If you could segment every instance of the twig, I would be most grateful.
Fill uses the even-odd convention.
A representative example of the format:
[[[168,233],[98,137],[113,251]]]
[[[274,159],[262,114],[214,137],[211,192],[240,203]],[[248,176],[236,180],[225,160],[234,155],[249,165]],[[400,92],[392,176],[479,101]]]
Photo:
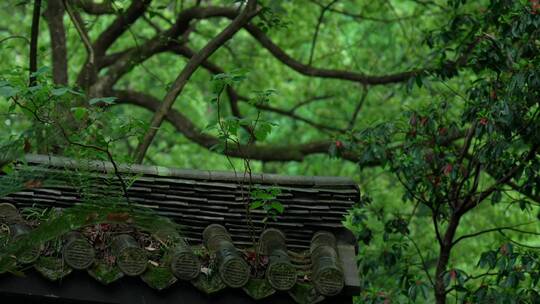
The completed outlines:
[[[406,235],[406,238],[410,240],[413,244],[421,260],[422,266],[423,266],[422,268],[426,274],[428,279],[432,286],[435,286],[434,282],[428,270],[428,268],[424,258],[416,242],[408,235]]]
[[[350,120],[347,128],[348,130],[352,130],[353,129],[359,113],[363,106],[367,98],[368,92],[369,92],[366,86],[364,84],[363,88],[363,92],[361,97],[359,101],[356,106],[352,116]]]
[[[323,21],[324,17],[324,15],[327,11],[329,9],[337,2],[340,0],[334,0],[327,5],[323,7],[322,7],[317,23],[314,35],[313,35],[311,48],[310,55],[308,63],[308,66],[312,64],[314,54],[316,43],[320,29],[320,27]]]
[[[25,41],[26,43],[30,44],[30,40],[26,37],[18,35],[14,35],[1,39],[0,40],[0,44],[8,40],[13,39],[21,39]]]
[[[464,235],[458,238],[452,242],[452,246],[456,245],[459,242],[465,239],[475,237],[486,233],[495,232],[499,232],[504,230],[508,230],[521,233],[526,234],[540,235],[540,233],[533,232],[520,230],[514,227],[518,227],[533,224],[538,223],[538,221],[532,221],[534,222],[523,223],[515,225],[503,227],[498,227],[485,230],[479,231],[475,233]]]
[[[523,247],[533,249],[540,249],[540,246],[537,246],[527,245],[513,240],[509,237],[502,231],[497,231],[502,235],[506,238],[506,239],[512,243],[513,243],[521,247]]]
[[[73,11],[70,5],[68,0],[63,0],[63,3],[67,12],[77,31],[88,53],[90,65],[94,66],[95,61],[95,57],[93,48],[90,40],[80,17],[77,13]]]
[[[41,0],[34,0],[33,13],[31,29],[30,49],[29,60],[29,86],[32,86],[36,84],[36,76],[32,75],[37,71],[37,53],[39,30],[39,26],[41,6]]]
[[[57,121],[48,121],[39,116],[36,112],[22,104],[18,101],[16,97],[12,98],[16,105],[30,112],[34,117],[37,121],[43,124],[52,124],[57,126],[61,133],[64,139],[71,145],[77,146],[98,151],[106,154],[113,167],[114,174],[118,179],[121,185],[122,190],[128,204],[130,205],[130,199],[127,190],[127,185],[124,180],[114,159],[112,154],[108,148],[108,142],[107,144],[107,148],[103,148],[95,145],[85,144],[73,141],[72,141],[64,127]]]

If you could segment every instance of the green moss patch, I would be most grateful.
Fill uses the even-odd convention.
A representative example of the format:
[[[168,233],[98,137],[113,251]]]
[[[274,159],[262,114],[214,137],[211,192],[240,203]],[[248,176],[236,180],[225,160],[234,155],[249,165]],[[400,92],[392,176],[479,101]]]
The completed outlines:
[[[227,287],[218,274],[216,270],[209,275],[201,273],[195,280],[191,281],[194,286],[201,291],[205,292],[207,294],[211,294],[219,291]]]
[[[142,280],[152,288],[158,290],[162,290],[169,287],[178,281],[174,276],[172,272],[168,267],[158,266],[158,267],[151,265],[143,275],[141,276]]]
[[[68,275],[72,272],[72,268],[68,266],[68,265],[64,263],[63,259],[59,258],[51,257],[40,257],[34,265],[34,268],[43,275],[43,276],[52,281],[56,281]]]
[[[243,288],[244,291],[251,297],[256,300],[259,300],[267,297],[272,295],[277,291],[264,279],[257,279],[251,278],[248,282]]]
[[[102,284],[107,285],[123,277],[124,275],[118,267],[109,265],[103,262],[96,262],[93,267],[88,270],[88,272],[91,276]]]

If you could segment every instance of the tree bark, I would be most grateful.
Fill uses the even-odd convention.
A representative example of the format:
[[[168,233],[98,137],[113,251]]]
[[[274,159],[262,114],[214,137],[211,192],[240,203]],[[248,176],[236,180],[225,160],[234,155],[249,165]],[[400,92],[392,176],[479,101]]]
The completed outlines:
[[[47,2],[48,7],[44,14],[46,20],[49,28],[52,52],[52,64],[53,80],[55,84],[64,86],[68,85],[68,76],[66,38],[65,29],[63,21],[64,11],[62,0],[50,0]]]
[[[458,227],[461,216],[460,214],[453,214],[450,219],[450,221],[440,245],[440,250],[439,257],[436,268],[435,283],[435,298],[437,304],[446,304],[446,288],[444,280],[444,276],[450,258],[451,252],[453,245],[453,241],[456,231]]]

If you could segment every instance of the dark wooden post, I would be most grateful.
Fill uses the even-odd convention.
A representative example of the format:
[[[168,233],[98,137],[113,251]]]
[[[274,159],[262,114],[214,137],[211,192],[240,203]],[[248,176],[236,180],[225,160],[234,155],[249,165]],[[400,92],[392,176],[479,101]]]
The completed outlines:
[[[95,258],[95,251],[91,244],[87,241],[85,237],[79,232],[74,231],[69,233],[64,236],[64,244],[62,252],[65,263],[74,269],[83,270],[81,269],[86,269],[91,266],[94,262]]]
[[[129,276],[136,276],[141,274],[147,269],[148,259],[146,253],[132,236],[127,234],[122,234],[115,237],[112,242],[112,252],[116,257],[116,261],[119,268],[123,273]]]
[[[291,289],[296,284],[297,278],[296,270],[290,261],[287,251],[284,234],[280,230],[271,228],[264,231],[260,236],[259,245],[260,254],[265,255],[269,257],[269,263],[266,272],[266,279],[273,288],[280,291],[285,291]]]
[[[317,291],[321,294],[327,296],[333,296],[340,293],[344,286],[344,280],[342,268],[337,253],[335,236],[331,233],[327,232],[317,232],[312,239],[310,248],[312,265],[312,280]]]
[[[171,270],[176,278],[183,280],[191,280],[196,279],[200,272],[201,264],[197,256],[193,252],[190,247],[185,240],[181,239],[171,251],[171,255],[170,266]]]
[[[248,265],[234,246],[231,238],[225,227],[217,224],[212,224],[203,231],[203,240],[204,244],[209,251],[216,254],[218,262],[218,270],[221,278],[226,285],[230,287],[237,288],[244,286],[249,281],[250,275],[250,267]]]

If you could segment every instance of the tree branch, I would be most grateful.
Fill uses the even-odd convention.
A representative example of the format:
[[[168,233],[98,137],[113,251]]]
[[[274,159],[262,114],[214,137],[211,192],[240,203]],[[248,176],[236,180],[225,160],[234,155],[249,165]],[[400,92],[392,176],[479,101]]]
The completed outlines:
[[[314,102],[319,101],[330,99],[336,96],[334,95],[322,95],[318,96],[314,96],[300,102],[299,102],[292,107],[290,108],[289,112],[293,113],[301,107],[305,106]]]
[[[152,0],[141,0],[139,1],[133,1],[130,7],[123,13],[119,15],[107,29],[100,34],[96,41],[92,44],[93,56],[96,62],[99,62],[101,58],[105,56],[107,50],[139,17],[143,15],[151,1]],[[84,89],[88,90],[92,84],[94,84],[97,78],[98,69],[97,69],[96,64],[92,64],[89,60],[93,59],[88,57],[82,69],[79,73],[77,80],[77,84]]]
[[[422,72],[423,70],[419,69],[393,74],[378,76],[371,76],[360,73],[350,71],[330,69],[318,68],[308,65],[303,64],[291,57],[278,46],[272,42],[268,36],[264,32],[254,25],[248,23],[245,27],[248,32],[264,47],[277,59],[299,73],[307,76],[325,78],[329,78],[345,80],[361,83],[367,85],[377,85],[404,82]]]
[[[327,154],[330,146],[335,143],[331,140],[323,140],[300,144],[287,144],[277,145],[273,144],[263,145],[241,145],[240,147],[232,146],[226,151],[220,152],[225,155],[233,157],[240,157],[269,162],[274,161],[284,162],[287,161],[301,161],[307,156],[315,154]],[[175,109],[172,109],[166,113],[166,119],[175,127],[177,131],[183,134],[186,138],[204,148],[210,150],[221,141],[213,136],[205,134],[184,115]],[[118,90],[112,92],[112,96],[118,97],[117,104],[130,104],[139,106],[153,112],[157,111],[160,106],[160,100],[150,95],[128,90]],[[357,156],[351,153],[345,153],[341,156],[347,160],[354,162],[358,161]],[[371,165],[378,165],[374,163]]]
[[[72,10],[68,0],[63,0],[64,6],[82,41],[87,51],[88,55],[88,62],[91,66],[95,66],[95,53],[91,42],[86,29],[85,30],[84,24],[80,16],[76,12]]]
[[[234,88],[228,86],[225,88],[229,101],[231,112],[235,117],[239,118],[243,118],[238,103],[239,99],[241,98]],[[196,53],[186,45],[179,45],[177,44],[170,47],[170,51],[174,53],[185,57],[189,59],[196,55]],[[226,72],[222,68],[213,63],[208,60],[206,60],[200,65],[213,74],[221,74]],[[255,139],[254,131],[248,126],[243,125],[242,127]]]
[[[410,235],[405,235],[407,239],[409,239],[413,244],[420,258],[422,264],[422,268],[424,271],[429,281],[434,288],[435,284],[429,272],[429,269],[425,260],[420,249],[414,239],[409,236]]]
[[[341,134],[347,130],[324,125],[302,117],[294,113],[294,110],[285,110],[262,104],[256,104],[253,106],[260,110],[272,112],[285,116],[295,120],[301,121],[309,125],[322,131],[340,132]],[[226,92],[229,98],[231,110],[232,114],[237,117],[242,118],[238,105],[238,101],[248,102],[249,98],[239,95],[234,88],[227,86]],[[175,53],[190,58],[194,56],[195,52],[185,45],[175,45],[170,48],[170,50]],[[206,59],[201,65],[202,66],[213,74],[225,73],[225,71],[220,67]],[[246,130],[251,133],[253,131]]]
[[[323,22],[325,13],[337,2],[340,0],[332,0],[328,5],[321,7],[321,11],[318,19],[314,35],[313,34],[312,42],[309,59],[308,61],[308,65],[312,65],[313,59],[316,43],[320,29],[321,26]]]
[[[348,130],[352,130],[354,128],[358,115],[364,104],[367,98],[368,92],[369,92],[367,87],[365,85],[363,88],[363,91],[360,99],[356,106],[352,116],[350,120],[347,128]]]
[[[164,99],[160,107],[155,113],[151,123],[150,128],[139,145],[136,151],[135,162],[141,163],[147,150],[156,134],[158,129],[177,97],[182,91],[184,87],[192,75],[202,63],[220,47],[231,38],[247,23],[257,14],[257,0],[251,0],[247,2],[246,7],[239,16],[232,21],[224,30],[213,39],[194,56],[188,62],[171,87]]]
[[[97,57],[100,57],[104,55],[109,47],[115,42],[117,38],[121,36],[137,19],[143,15],[148,7],[152,0],[139,0],[137,1],[133,1],[126,11],[119,15],[107,29],[103,31],[95,42],[93,48]]]
[[[481,192],[472,199],[469,204],[465,205],[463,209],[463,213],[467,212],[475,207],[488,197],[494,192],[502,185],[508,183],[517,173],[523,166],[523,164],[518,164],[510,169],[506,174],[497,180],[489,187],[485,190]],[[525,156],[521,162],[526,162],[530,160],[535,156],[538,149],[538,145],[533,145],[530,150]]]
[[[268,105],[260,104],[253,105],[258,109],[262,110],[276,113],[290,118],[296,120],[303,122],[321,131],[327,131],[341,133],[345,133],[347,129],[343,129],[336,127],[325,125],[311,120],[300,116],[290,111],[277,108]],[[247,101],[248,99],[245,97],[240,97],[241,100]]]
[[[97,58],[97,62],[98,70],[108,66],[106,74],[95,81],[91,82],[91,86],[90,90],[96,95],[101,95],[106,94],[120,78],[128,72],[132,70],[134,66],[143,62],[156,54],[170,50],[173,46],[181,44],[185,42],[184,40],[178,40],[179,35],[183,36],[191,30],[190,24],[195,19],[215,17],[221,17],[230,8],[214,7],[192,7],[181,12],[176,20],[176,23],[167,30],[159,34],[137,47],[130,48],[113,54]],[[86,71],[84,68],[79,75],[79,84],[84,83],[82,79]]]
[[[521,233],[527,234],[540,235],[540,233],[528,231],[524,231],[516,228],[517,227],[538,223],[538,221],[533,221],[535,222],[531,222],[514,225],[511,226],[499,227],[489,229],[480,231],[470,234],[465,235],[458,237],[454,242],[453,240],[452,246],[456,245],[459,242],[465,239],[471,238],[487,233],[508,230]]]

